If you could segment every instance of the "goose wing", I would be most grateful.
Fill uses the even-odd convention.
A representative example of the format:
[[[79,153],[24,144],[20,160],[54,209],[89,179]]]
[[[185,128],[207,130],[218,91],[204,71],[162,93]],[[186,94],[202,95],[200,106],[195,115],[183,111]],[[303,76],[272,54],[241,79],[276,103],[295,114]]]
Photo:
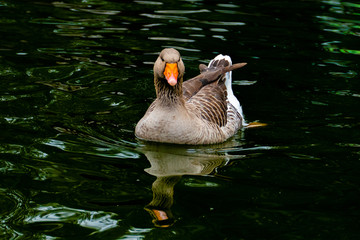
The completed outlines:
[[[225,64],[222,65],[218,64],[214,66],[214,64],[213,64],[209,67],[203,64],[199,64],[200,73],[199,75],[193,78],[183,82],[183,96],[185,101],[189,100],[189,99],[195,95],[205,86],[211,83],[218,81],[222,78],[223,78],[225,73],[242,67],[246,65],[246,63],[238,63],[233,65],[229,65],[225,63]]]
[[[221,127],[226,125],[227,121],[227,95],[226,88],[224,82],[220,80],[220,81],[208,84],[200,89],[200,90],[187,101],[188,106],[192,108],[197,115],[201,118],[205,120],[213,123]]]
[[[201,74],[183,83],[183,96],[189,107],[193,108],[196,113],[203,119],[216,124],[221,127],[226,125],[227,121],[227,92],[225,82],[225,73],[244,66],[246,63],[242,63],[231,65],[224,61],[225,62],[218,62],[212,63],[209,68],[202,64],[199,67]]]

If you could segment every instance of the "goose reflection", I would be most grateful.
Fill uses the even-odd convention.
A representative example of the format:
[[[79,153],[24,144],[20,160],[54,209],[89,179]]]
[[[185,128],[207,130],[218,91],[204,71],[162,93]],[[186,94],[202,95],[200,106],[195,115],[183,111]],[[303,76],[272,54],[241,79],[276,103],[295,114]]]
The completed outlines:
[[[188,146],[182,146],[154,143],[146,143],[139,149],[147,158],[151,164],[150,168],[145,169],[146,172],[156,177],[156,179],[152,185],[153,199],[145,208],[150,214],[156,227],[170,227],[176,222],[171,210],[173,203],[174,187],[180,180],[183,175],[210,175],[215,174],[215,169],[226,165],[230,159],[243,157],[238,155],[230,155],[226,152],[239,144],[239,142],[233,140],[226,143],[209,146],[196,146],[196,148],[192,148]]]

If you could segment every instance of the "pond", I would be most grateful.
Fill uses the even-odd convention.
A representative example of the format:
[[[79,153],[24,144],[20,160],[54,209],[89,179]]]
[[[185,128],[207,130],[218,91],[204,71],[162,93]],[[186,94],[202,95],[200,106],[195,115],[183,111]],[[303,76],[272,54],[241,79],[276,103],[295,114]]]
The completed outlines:
[[[156,0],[152,1],[76,0],[54,1],[30,1],[4,0],[0,5],[0,239],[258,239],[360,239],[360,83],[359,73],[360,51],[360,5],[356,0],[270,1]],[[185,79],[198,75],[198,64],[207,63],[219,53],[231,55],[233,62],[248,62],[245,67],[233,73],[233,90],[242,105],[247,122],[260,122],[265,126],[245,129],[224,144],[200,146],[182,146],[142,142],[134,136],[134,127],[155,97],[152,67],[160,51],[168,46],[180,51],[186,67]]]

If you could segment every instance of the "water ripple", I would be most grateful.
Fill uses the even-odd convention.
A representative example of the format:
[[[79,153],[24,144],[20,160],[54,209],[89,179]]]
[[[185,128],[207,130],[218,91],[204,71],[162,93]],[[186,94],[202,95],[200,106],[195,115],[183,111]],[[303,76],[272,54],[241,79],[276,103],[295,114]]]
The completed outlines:
[[[51,3],[56,7],[65,8],[66,8],[70,10],[71,11],[79,11],[88,12],[93,14],[106,15],[115,15],[120,13],[120,11],[119,10],[101,9],[91,9],[92,5],[90,4],[70,4],[62,2],[55,2],[57,1]]]
[[[48,225],[45,223],[59,223],[58,227],[61,228],[63,223],[69,223],[78,225],[82,227],[96,230],[96,232],[102,232],[109,229],[117,227],[118,221],[114,219],[117,215],[114,213],[109,213],[101,211],[89,211],[81,209],[70,208],[59,204],[54,203],[52,204],[42,205],[38,205],[29,210],[28,216],[24,219],[24,223],[29,225],[33,224],[37,224],[38,228],[42,225]],[[50,229],[54,231],[54,228]]]
[[[212,12],[206,9],[200,9],[198,10],[156,10],[155,13],[166,14],[172,14],[176,15],[181,14],[186,14],[203,13],[207,13]]]
[[[181,16],[165,15],[153,14],[147,13],[143,13],[141,14],[140,15],[140,16],[144,16],[149,18],[158,19],[176,20],[183,21],[190,21],[190,19],[186,17]]]
[[[236,22],[220,21],[199,21],[202,23],[211,25],[228,26],[243,26],[247,24],[243,22]]]
[[[166,37],[149,37],[147,38],[151,40],[164,41],[168,41],[183,42],[195,42],[195,40],[191,39],[178,38]]]
[[[14,239],[18,234],[17,230],[11,227],[19,221],[21,221],[26,211],[26,197],[22,194],[17,191],[5,189],[0,188],[0,229],[1,233],[0,234],[0,238],[6,236],[6,239]]]
[[[358,42],[358,37],[360,37],[359,23],[358,16],[360,5],[355,3],[338,1],[339,0],[333,0],[331,1],[322,1],[326,4],[330,5],[329,13],[322,15],[316,16],[319,22],[323,24],[323,31],[336,34],[348,36],[349,38],[345,42]],[[338,53],[356,55],[360,55],[360,49],[348,48],[344,42],[338,41],[333,41],[331,45],[328,40],[327,42],[323,43],[324,49],[332,53]]]
[[[139,4],[150,5],[163,5],[163,4],[162,2],[152,1],[145,1],[135,0],[134,2]]]
[[[58,140],[56,139],[48,139],[43,141],[43,144],[49,146],[57,148],[67,152],[87,154],[92,155],[105,157],[125,159],[139,159],[139,154],[127,148],[120,145],[114,145],[113,147],[111,143],[106,143],[100,140],[95,140],[95,144],[102,144],[97,146],[88,146],[90,145],[85,146],[81,143],[76,143]],[[95,138],[93,137],[86,140],[92,142],[93,142]],[[99,147],[103,144],[107,144],[105,146]]]

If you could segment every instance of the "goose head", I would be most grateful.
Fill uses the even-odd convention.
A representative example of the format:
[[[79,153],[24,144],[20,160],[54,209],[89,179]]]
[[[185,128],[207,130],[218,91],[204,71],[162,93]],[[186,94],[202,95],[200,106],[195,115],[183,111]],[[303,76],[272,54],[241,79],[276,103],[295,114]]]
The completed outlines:
[[[154,65],[154,76],[155,86],[158,93],[164,90],[164,91],[169,90],[177,92],[183,92],[181,87],[183,80],[183,76],[185,71],[185,67],[180,55],[178,51],[172,48],[164,48],[160,53]]]

